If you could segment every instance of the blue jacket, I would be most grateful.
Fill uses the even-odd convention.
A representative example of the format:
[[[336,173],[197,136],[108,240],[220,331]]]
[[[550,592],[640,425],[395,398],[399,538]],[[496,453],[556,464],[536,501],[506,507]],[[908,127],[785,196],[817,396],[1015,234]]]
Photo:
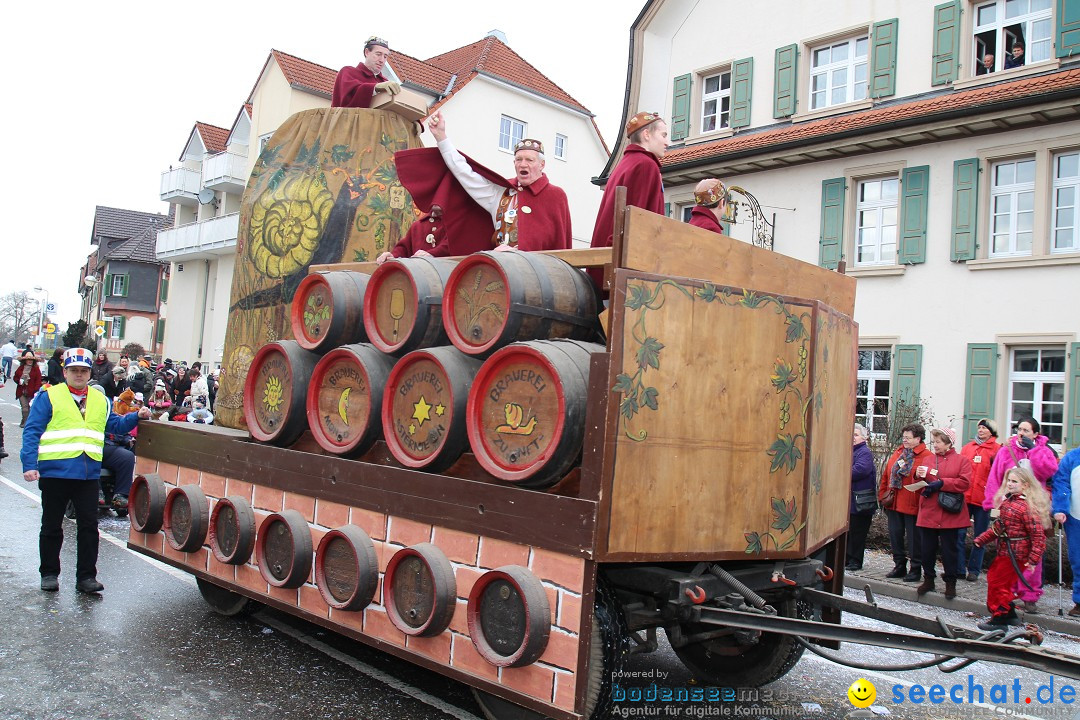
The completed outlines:
[[[872,452],[865,442],[854,446],[852,457],[852,481],[851,486],[852,490],[873,490],[877,484],[876,468],[873,459]],[[853,495],[849,502],[849,514],[871,514],[875,513],[875,508],[863,511],[856,511]]]
[[[1079,517],[1071,512],[1071,506],[1073,498],[1073,482],[1080,484],[1080,448],[1076,448],[1065,454],[1060,461],[1056,472],[1052,479],[1052,514],[1061,513],[1080,519]]]
[[[21,457],[23,472],[38,470],[41,476],[47,478],[59,478],[97,481],[100,474],[101,462],[92,459],[84,453],[80,457],[71,459],[42,461],[39,465],[38,455],[40,438],[52,418],[52,404],[47,392],[43,391],[37,394],[33,401],[23,434]],[[139,419],[137,411],[122,416],[114,413],[110,409],[104,432],[126,434],[136,427]]]

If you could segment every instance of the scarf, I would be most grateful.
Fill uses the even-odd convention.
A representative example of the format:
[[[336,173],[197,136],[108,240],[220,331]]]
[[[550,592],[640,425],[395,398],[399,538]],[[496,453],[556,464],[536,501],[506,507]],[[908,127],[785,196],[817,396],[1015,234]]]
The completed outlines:
[[[901,456],[894,465],[890,474],[890,488],[895,489],[901,488],[903,483],[901,478],[905,478],[910,475],[913,465],[914,453],[913,449],[905,448]]]

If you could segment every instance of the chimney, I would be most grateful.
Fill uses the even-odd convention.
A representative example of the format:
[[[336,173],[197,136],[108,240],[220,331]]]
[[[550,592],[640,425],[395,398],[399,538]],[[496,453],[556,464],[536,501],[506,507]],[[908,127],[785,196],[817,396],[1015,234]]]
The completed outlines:
[[[504,44],[508,45],[506,34],[502,31],[498,29],[491,29],[484,37],[493,37],[499,40]]]

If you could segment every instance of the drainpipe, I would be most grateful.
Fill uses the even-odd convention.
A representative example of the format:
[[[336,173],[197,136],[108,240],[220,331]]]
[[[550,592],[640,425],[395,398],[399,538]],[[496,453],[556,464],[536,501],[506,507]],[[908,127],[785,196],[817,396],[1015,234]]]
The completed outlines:
[[[202,358],[207,309],[206,305],[208,296],[208,288],[210,272],[209,260],[204,260],[205,269],[203,294],[201,306],[200,331],[198,336],[199,340],[197,359],[201,362]]]

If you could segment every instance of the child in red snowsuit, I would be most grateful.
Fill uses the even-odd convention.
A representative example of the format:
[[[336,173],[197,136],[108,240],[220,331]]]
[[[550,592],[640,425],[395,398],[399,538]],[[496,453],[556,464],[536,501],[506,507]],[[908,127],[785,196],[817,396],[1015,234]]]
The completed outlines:
[[[1012,603],[1014,596],[1014,585],[1017,581],[1017,566],[1021,572],[1039,564],[1045,549],[1045,529],[1050,527],[1049,500],[1046,491],[1027,468],[1014,467],[1008,470],[994,501],[1000,513],[988,530],[977,537],[974,542],[977,548],[996,539],[998,543],[997,555],[988,572],[987,606],[992,616],[988,621],[977,625],[980,629],[989,631],[1020,623]],[[1015,565],[1010,557],[1010,546]]]

